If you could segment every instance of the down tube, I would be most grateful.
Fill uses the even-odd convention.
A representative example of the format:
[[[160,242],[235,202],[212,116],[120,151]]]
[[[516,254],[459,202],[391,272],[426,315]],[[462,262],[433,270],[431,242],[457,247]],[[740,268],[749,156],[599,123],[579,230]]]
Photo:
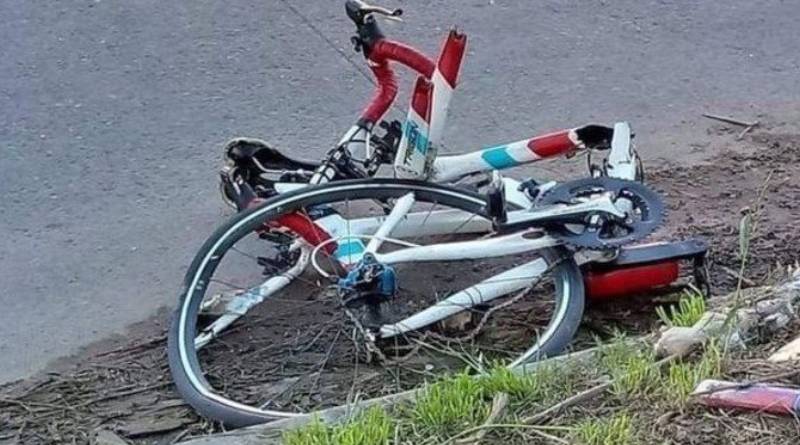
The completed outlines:
[[[385,325],[380,328],[381,338],[388,338],[419,329],[453,315],[470,307],[490,301],[502,296],[526,288],[547,270],[547,263],[542,257],[535,260],[509,270],[456,293],[446,299],[395,324]]]

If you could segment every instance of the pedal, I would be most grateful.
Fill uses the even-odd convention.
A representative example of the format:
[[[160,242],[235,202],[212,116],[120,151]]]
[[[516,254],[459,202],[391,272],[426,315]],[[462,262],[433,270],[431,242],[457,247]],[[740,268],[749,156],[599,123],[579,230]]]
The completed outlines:
[[[507,221],[505,190],[504,181],[503,183],[502,177],[496,170],[492,174],[492,179],[487,191],[487,214],[492,220],[495,226],[501,225]]]

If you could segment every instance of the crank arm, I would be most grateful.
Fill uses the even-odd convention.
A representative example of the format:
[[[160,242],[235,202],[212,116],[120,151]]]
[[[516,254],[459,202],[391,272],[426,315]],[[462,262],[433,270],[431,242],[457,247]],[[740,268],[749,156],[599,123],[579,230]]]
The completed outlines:
[[[583,222],[585,217],[590,214],[604,213],[619,218],[626,218],[626,213],[618,208],[612,200],[610,194],[604,193],[602,195],[578,204],[559,204],[546,207],[538,208],[525,212],[517,212],[509,213],[508,221],[501,226],[503,230],[519,228],[517,226],[529,226],[557,222],[561,223],[578,222]]]

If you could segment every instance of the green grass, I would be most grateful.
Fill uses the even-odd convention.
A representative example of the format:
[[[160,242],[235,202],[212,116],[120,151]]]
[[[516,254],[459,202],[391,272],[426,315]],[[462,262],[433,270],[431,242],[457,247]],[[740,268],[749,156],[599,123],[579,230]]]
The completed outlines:
[[[415,399],[399,406],[389,414],[382,408],[373,407],[341,424],[326,425],[317,420],[299,429],[285,433],[283,437],[285,445],[393,445],[395,434],[407,443],[439,444],[468,433],[485,422],[490,411],[493,396],[501,392],[509,394],[510,402],[501,419],[495,419],[496,428],[502,426],[503,433],[494,432],[498,437],[525,438],[524,429],[546,428],[540,425],[513,425],[514,420],[536,413],[573,394],[600,375],[609,375],[614,381],[612,387],[613,397],[607,396],[597,402],[616,411],[604,416],[581,421],[578,413],[567,414],[568,422],[545,427],[568,434],[565,438],[587,445],[624,445],[636,443],[644,432],[637,429],[637,418],[629,413],[644,406],[654,410],[681,409],[689,400],[691,392],[701,380],[719,376],[723,369],[724,353],[717,343],[711,342],[690,360],[657,366],[656,357],[649,347],[631,342],[620,336],[605,348],[593,366],[568,367],[552,365],[541,367],[531,374],[519,375],[498,364],[493,365],[485,374],[476,376],[466,371],[442,378],[422,388]],[[503,423],[502,418],[513,423]]]
[[[612,389],[615,395],[622,398],[638,396],[651,391],[660,384],[660,371],[656,365],[656,358],[652,349],[637,344],[633,345],[628,342],[624,336],[618,335],[603,351],[600,357],[600,365],[602,369],[613,381]]]
[[[286,432],[283,437],[283,444],[288,445],[387,445],[392,440],[395,428],[395,423],[381,407],[371,407],[349,422],[333,425],[326,425],[318,419],[302,428]]]
[[[487,400],[488,393],[477,379],[465,373],[460,373],[428,385],[417,398],[406,414],[407,418],[417,433],[444,439],[455,434],[464,429],[476,426],[483,422],[489,413],[490,407]]]
[[[710,342],[705,348],[699,360],[693,363],[681,362],[672,363],[668,366],[663,379],[662,392],[667,400],[675,405],[682,406],[688,401],[690,395],[699,382],[705,379],[717,377],[722,373],[724,358],[722,350],[716,342]]]
[[[489,395],[501,392],[508,393],[513,402],[546,402],[554,400],[559,400],[572,394],[575,386],[575,372],[565,367],[549,366],[543,366],[537,369],[535,373],[524,374],[512,372],[508,367],[497,365],[490,369],[487,374],[478,378],[479,383]]]
[[[634,443],[635,439],[632,416],[624,412],[608,417],[586,420],[579,423],[575,430],[574,437],[577,442],[584,445],[628,445]]]
[[[661,307],[656,308],[656,313],[660,320],[666,325],[670,327],[676,326],[685,327],[691,327],[702,317],[706,310],[706,302],[702,293],[695,289],[690,292],[686,292],[679,301],[677,307],[671,304],[668,311]]]

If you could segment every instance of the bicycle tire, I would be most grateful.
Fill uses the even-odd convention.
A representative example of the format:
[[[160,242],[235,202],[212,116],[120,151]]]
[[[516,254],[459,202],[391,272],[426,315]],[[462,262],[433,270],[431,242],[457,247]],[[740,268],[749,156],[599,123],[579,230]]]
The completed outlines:
[[[170,369],[179,394],[201,415],[221,422],[230,427],[241,427],[294,416],[299,413],[265,410],[231,400],[214,391],[204,376],[194,345],[194,338],[200,306],[205,296],[204,283],[211,275],[220,259],[236,240],[262,226],[265,221],[300,205],[307,206],[326,202],[344,194],[373,198],[399,197],[411,191],[421,198],[431,199],[485,217],[486,201],[481,195],[452,187],[419,181],[371,178],[373,179],[339,181],[298,190],[269,199],[254,208],[236,214],[218,228],[207,240],[196,255],[186,274],[178,305],[173,315],[168,336],[168,355]],[[546,337],[542,336],[525,354],[527,362],[561,353],[573,338],[583,315],[584,295],[582,275],[570,252],[559,246],[538,253],[549,261],[558,261],[552,269],[556,284],[556,303],[557,321],[548,325]]]

